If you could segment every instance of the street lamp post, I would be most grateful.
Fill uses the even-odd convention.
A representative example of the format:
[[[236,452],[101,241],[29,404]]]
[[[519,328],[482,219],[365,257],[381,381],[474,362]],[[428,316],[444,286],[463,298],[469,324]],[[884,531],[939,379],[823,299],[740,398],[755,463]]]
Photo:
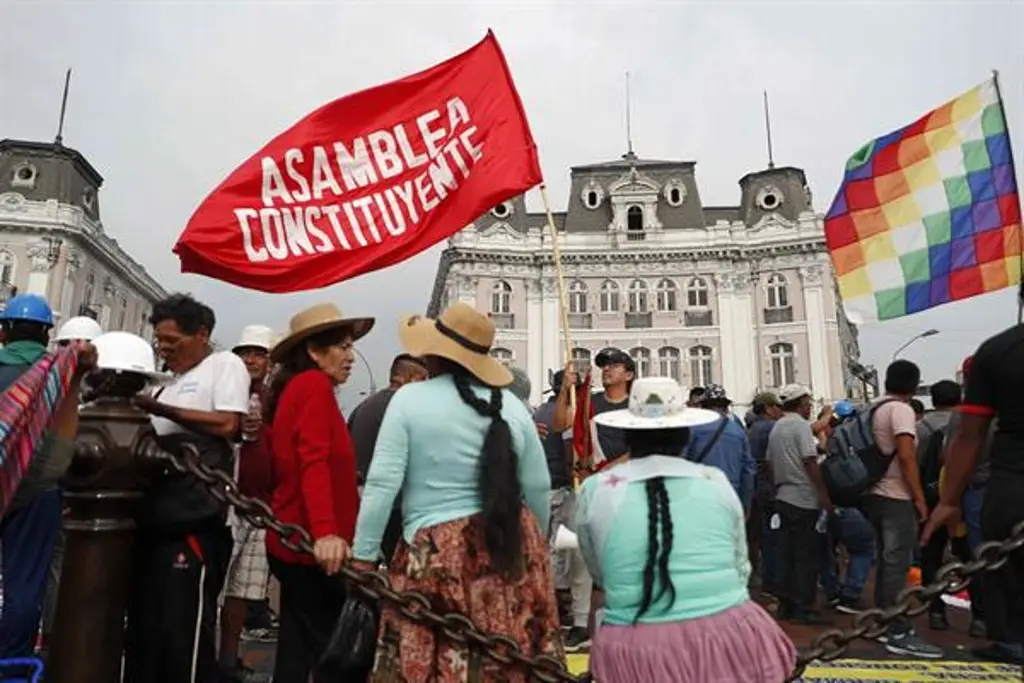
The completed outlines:
[[[910,338],[893,352],[891,360],[895,361],[901,352],[918,340],[939,334],[939,330],[933,328],[924,331]]]
[[[372,369],[369,363],[363,354],[357,349],[353,349],[366,368],[369,376],[369,393],[372,394],[376,393],[377,389]]]

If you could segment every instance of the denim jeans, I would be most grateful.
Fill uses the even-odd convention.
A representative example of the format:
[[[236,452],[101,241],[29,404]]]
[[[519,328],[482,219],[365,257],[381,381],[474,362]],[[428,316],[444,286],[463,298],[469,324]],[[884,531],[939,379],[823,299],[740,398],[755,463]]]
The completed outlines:
[[[973,553],[982,542],[981,514],[984,498],[984,487],[978,488],[968,488],[962,495],[962,512],[964,521],[967,528],[967,541]]]
[[[823,548],[821,571],[821,582],[827,596],[855,602],[860,599],[869,574],[875,560],[875,545],[874,532],[871,525],[861,512],[855,508],[838,508],[829,520],[829,538]],[[848,558],[845,580],[839,580],[835,551],[837,545],[842,545],[846,550]]]
[[[894,606],[899,593],[906,587],[907,579],[918,537],[918,522],[914,505],[910,500],[896,499],[873,495],[863,497],[861,509],[873,528],[875,534],[878,562],[875,585],[875,607],[884,609]],[[911,630],[910,620],[904,617],[890,622],[889,635],[901,635]]]

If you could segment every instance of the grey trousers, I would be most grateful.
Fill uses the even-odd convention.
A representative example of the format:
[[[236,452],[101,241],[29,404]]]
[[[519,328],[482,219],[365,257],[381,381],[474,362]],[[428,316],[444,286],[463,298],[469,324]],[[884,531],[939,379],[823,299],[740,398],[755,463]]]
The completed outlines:
[[[874,529],[877,552],[877,559],[875,583],[875,607],[885,609],[895,605],[898,595],[907,585],[907,579],[918,537],[918,522],[915,508],[912,501],[869,495],[863,498],[861,510]],[[891,622],[889,635],[899,635],[911,629],[911,622],[905,617]]]

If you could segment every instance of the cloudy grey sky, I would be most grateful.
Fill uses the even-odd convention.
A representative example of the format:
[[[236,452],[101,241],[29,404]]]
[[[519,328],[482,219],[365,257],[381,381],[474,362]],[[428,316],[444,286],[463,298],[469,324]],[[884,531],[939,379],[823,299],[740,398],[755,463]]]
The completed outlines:
[[[538,143],[553,202],[565,203],[569,165],[614,159],[624,151],[623,73],[632,71],[634,145],[641,156],[695,160],[704,203],[737,203],[739,177],[766,164],[760,91],[770,91],[776,162],[806,168],[819,212],[827,210],[847,157],[867,140],[905,124],[1000,70],[1017,158],[1024,140],[1024,56],[1019,48],[1024,5],[1013,2],[629,2],[372,2],[90,1],[0,0],[0,137],[48,140],[54,136],[64,69],[75,68],[64,141],[84,153],[107,179],[100,196],[105,228],[169,289],[189,291],[218,309],[217,336],[229,342],[245,323],[266,323],[283,329],[291,313],[311,302],[332,297],[349,313],[378,315],[378,327],[362,346],[380,382],[396,346],[395,321],[401,313],[422,312],[428,299],[440,247],[397,267],[319,292],[271,297],[180,272],[170,248],[197,204],[225,175],[273,136],[317,106],[342,95],[419,70],[469,47],[493,27],[505,50]],[[907,355],[921,363],[929,380],[951,375],[960,359],[988,335],[1016,321],[1014,294],[1002,292],[861,330],[865,361],[884,365],[895,348],[915,333],[935,326],[942,334],[917,343]],[[367,383],[361,370],[348,390],[350,404]]]

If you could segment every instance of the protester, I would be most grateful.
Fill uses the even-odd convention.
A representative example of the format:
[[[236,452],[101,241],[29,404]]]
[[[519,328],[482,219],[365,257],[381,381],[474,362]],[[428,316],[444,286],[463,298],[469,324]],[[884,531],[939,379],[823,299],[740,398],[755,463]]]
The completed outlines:
[[[357,474],[361,486],[364,482],[369,469],[384,415],[391,400],[397,391],[406,384],[427,380],[428,373],[423,361],[411,355],[403,353],[395,357],[390,368],[388,386],[370,396],[358,405],[349,416],[348,423],[355,451]],[[401,534],[401,508],[396,504],[388,523],[382,543],[385,560],[390,560]]]
[[[87,343],[78,351],[79,363],[65,396],[55,408],[50,429],[43,433],[24,476],[6,510],[0,510],[0,653],[0,659],[30,657],[34,652],[54,549],[61,522],[62,498],[58,482],[71,462],[78,425],[78,409],[82,379],[95,363],[95,350]],[[54,315],[44,297],[33,294],[21,294],[8,299],[0,321],[5,346],[0,350],[0,390],[6,390],[13,385],[34,365],[45,357]]]
[[[687,405],[691,407],[699,407],[705,393],[704,387],[696,386],[690,389],[688,396]]]
[[[917,365],[907,360],[899,359],[891,363],[886,370],[884,388],[886,393],[876,404],[872,425],[875,442],[883,454],[893,454],[892,462],[882,478],[862,499],[861,508],[874,530],[877,549],[877,562],[875,584],[875,608],[886,609],[893,607],[899,594],[905,587],[918,537],[919,523],[928,517],[928,509],[920,479],[916,446],[917,419],[910,404],[920,381],[920,371]],[[891,622],[887,632],[881,639],[890,653],[926,658],[940,658],[944,652],[916,634],[909,619],[901,616]]]
[[[747,433],[751,456],[755,463],[754,495],[747,526],[748,549],[755,574],[759,575],[761,592],[773,596],[777,590],[779,572],[778,567],[778,531],[770,528],[770,521],[774,513],[775,490],[770,467],[767,460],[767,446],[770,433],[776,421],[782,414],[781,406],[775,393],[765,392],[755,396],[752,402],[753,421]]]
[[[234,541],[233,550],[228,566],[220,619],[220,664],[227,680],[244,683],[250,671],[239,659],[239,642],[249,613],[264,607],[267,594],[269,571],[266,553],[266,532],[232,511],[230,518]],[[251,381],[249,388],[249,409],[241,425],[241,442],[237,461],[236,476],[240,493],[269,503],[274,486],[273,468],[269,437],[262,423],[261,406],[265,399],[265,381],[270,367],[269,352],[274,336],[273,330],[267,326],[254,325],[243,328],[238,342],[232,350],[244,363]],[[269,640],[270,632],[256,633],[264,640]]]
[[[987,475],[980,518],[983,541],[1003,541],[1012,536],[1013,528],[1024,519],[1024,459],[1020,456],[1024,446],[1024,407],[1019,389],[1024,384],[1024,325],[1016,325],[986,340],[972,358],[967,369],[965,403],[959,407],[960,418],[946,457],[945,486],[923,532],[923,540],[927,543],[938,530],[959,519],[961,502],[973,486],[972,477],[983,459],[991,423],[997,419],[998,426],[991,441]],[[985,625],[991,644],[974,652],[984,659],[1021,665],[1024,661],[1024,558],[1018,550],[1000,569],[987,572],[984,577]],[[1024,302],[1023,283],[1018,297]]]
[[[789,676],[795,661],[796,649],[772,618],[750,599],[747,588],[749,572],[742,505],[722,471],[677,457],[686,447],[690,428],[721,419],[711,411],[687,408],[679,383],[669,378],[644,378],[634,381],[628,408],[596,415],[596,422],[624,431],[629,457],[584,481],[577,516],[580,545],[593,578],[605,595],[604,612],[591,649],[591,671],[601,683],[702,683],[710,681],[778,682]]]
[[[373,318],[345,318],[335,305],[327,303],[305,309],[291,318],[288,334],[271,349],[271,360],[280,364],[271,382],[265,415],[270,424],[275,480],[271,507],[279,520],[307,528],[314,540],[314,557],[285,548],[277,534],[266,535],[271,571],[280,583],[280,627],[273,679],[276,683],[306,683],[324,650],[347,596],[345,585],[334,577],[350,554],[359,500],[355,456],[350,434],[335,398],[335,388],[349,380],[355,357],[353,344],[372,330]],[[352,671],[350,681],[364,681],[367,671]]]
[[[769,526],[779,529],[779,573],[778,596],[781,600],[780,617],[800,624],[815,625],[825,622],[815,606],[823,538],[817,528],[823,512],[831,514],[833,507],[819,469],[818,460],[821,450],[815,439],[810,422],[812,399],[810,390],[802,385],[789,384],[779,394],[783,415],[772,428],[767,447],[767,454],[776,487],[775,512]]]
[[[216,644],[217,607],[233,545],[226,507],[212,496],[205,485],[192,475],[168,473],[152,481],[139,508],[125,642],[124,683],[175,683],[218,680],[219,671]],[[186,294],[176,294],[155,304],[150,315],[158,353],[172,375],[171,381],[152,394],[137,395],[135,403],[149,414],[161,448],[177,453],[184,447],[195,447],[202,463],[231,476],[234,470],[234,447],[248,404],[251,379],[242,360],[228,351],[214,352],[210,337],[217,321],[211,309]]]
[[[716,467],[724,473],[734,488],[745,510],[749,511],[753,496],[756,465],[750,451],[750,445],[742,423],[729,411],[732,403],[722,386],[711,384],[704,388],[699,407],[719,413],[720,419],[712,423],[692,428],[684,457],[696,463]]]
[[[496,331],[491,320],[468,305],[457,302],[435,320],[414,316],[400,323],[400,339],[407,352],[425,360],[432,379],[403,388],[393,398],[384,417],[365,487],[357,528],[353,568],[368,571],[378,567],[381,539],[396,497],[402,492],[403,536],[388,568],[393,589],[418,592],[445,611],[460,611],[484,631],[505,634],[528,656],[547,655],[563,658],[547,542],[549,476],[539,435],[525,405],[505,388],[513,382],[512,372],[489,355]],[[489,660],[479,661],[463,645],[442,638],[433,628],[404,619],[395,605],[384,604],[374,674],[407,680],[458,683],[468,680],[526,682],[527,673]],[[481,670],[470,669],[477,660]]]
[[[513,383],[508,387],[509,391],[525,405],[528,410],[532,411],[531,400],[530,396],[532,392],[532,383],[526,371],[521,368],[512,366],[510,369],[513,377]]]

